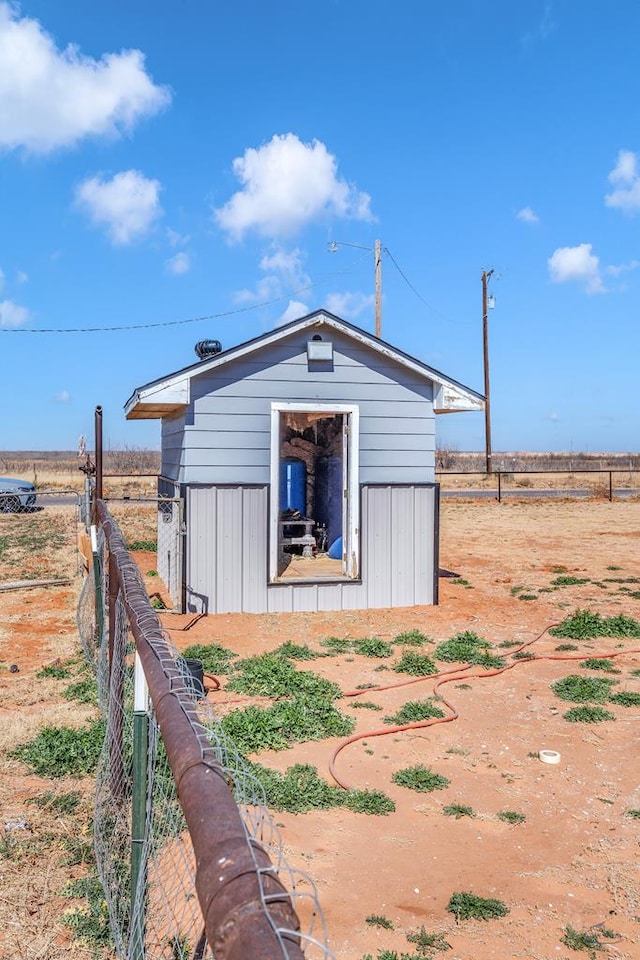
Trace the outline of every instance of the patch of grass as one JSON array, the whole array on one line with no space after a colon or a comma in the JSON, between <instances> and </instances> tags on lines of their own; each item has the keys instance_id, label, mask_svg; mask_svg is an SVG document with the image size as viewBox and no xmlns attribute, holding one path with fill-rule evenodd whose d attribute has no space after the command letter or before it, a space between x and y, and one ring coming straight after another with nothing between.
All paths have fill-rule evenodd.
<instances>
[{"instance_id":1,"label":"patch of grass","mask_svg":"<svg viewBox=\"0 0 640 960\"><path fill-rule=\"evenodd\" d=\"M471 806L460 804L451 804L443 807L443 813L447 816L457 819L464 817L475 817L475 812Z\"/></svg>"},{"instance_id":2,"label":"patch of grass","mask_svg":"<svg viewBox=\"0 0 640 960\"><path fill-rule=\"evenodd\" d=\"M640 809L633 808L628 810L624 813L627 817L640 820Z\"/></svg>"},{"instance_id":3,"label":"patch of grass","mask_svg":"<svg viewBox=\"0 0 640 960\"><path fill-rule=\"evenodd\" d=\"M433 718L441 718L445 716L444 712L429 699L419 701L408 701L394 714L384 718L384 723L401 726L407 724Z\"/></svg>"},{"instance_id":4,"label":"patch of grass","mask_svg":"<svg viewBox=\"0 0 640 960\"><path fill-rule=\"evenodd\" d=\"M208 644L196 644L188 647L181 651L181 656L187 659L196 659L202 662L204 672L211 673L221 673L225 674L229 671L232 661L238 656L234 652L216 643Z\"/></svg>"},{"instance_id":5,"label":"patch of grass","mask_svg":"<svg viewBox=\"0 0 640 960\"><path fill-rule=\"evenodd\" d=\"M621 691L614 694L610 697L610 702L625 707L635 707L640 706L640 693L629 691Z\"/></svg>"},{"instance_id":6,"label":"patch of grass","mask_svg":"<svg viewBox=\"0 0 640 960\"><path fill-rule=\"evenodd\" d=\"M559 645L555 647L555 651L560 652L566 652L575 651L579 649L577 645L569 643L565 643Z\"/></svg>"},{"instance_id":7,"label":"patch of grass","mask_svg":"<svg viewBox=\"0 0 640 960\"><path fill-rule=\"evenodd\" d=\"M561 939L562 943L575 951L588 951L590 957L594 958L596 952L600 952L604 949L596 933L588 931L578 931L569 925L564 928L564 933Z\"/></svg>"},{"instance_id":8,"label":"patch of grass","mask_svg":"<svg viewBox=\"0 0 640 960\"><path fill-rule=\"evenodd\" d=\"M630 671L630 676L632 676L636 677L640 676L640 669L635 669Z\"/></svg>"},{"instance_id":9,"label":"patch of grass","mask_svg":"<svg viewBox=\"0 0 640 960\"><path fill-rule=\"evenodd\" d=\"M607 570L612 571L617 571L623 568L620 567L615 565L610 565L606 567Z\"/></svg>"},{"instance_id":10,"label":"patch of grass","mask_svg":"<svg viewBox=\"0 0 640 960\"><path fill-rule=\"evenodd\" d=\"M379 705L369 701L358 701L356 700L351 703L352 708L356 708L367 709L375 711L381 711L383 708Z\"/></svg>"},{"instance_id":11,"label":"patch of grass","mask_svg":"<svg viewBox=\"0 0 640 960\"><path fill-rule=\"evenodd\" d=\"M587 658L586 660L579 663L579 666L588 669L595 670L615 674L619 674L621 671L613 666L610 660L599 658Z\"/></svg>"},{"instance_id":12,"label":"patch of grass","mask_svg":"<svg viewBox=\"0 0 640 960\"><path fill-rule=\"evenodd\" d=\"M529 593L522 593L518 595L518 599L524 601L534 601L538 599L538 595Z\"/></svg>"},{"instance_id":13,"label":"patch of grass","mask_svg":"<svg viewBox=\"0 0 640 960\"><path fill-rule=\"evenodd\" d=\"M430 956L432 952L444 952L452 948L442 933L428 933L423 924L418 931L407 935L407 941L412 944L418 946L418 955L422 957Z\"/></svg>"},{"instance_id":14,"label":"patch of grass","mask_svg":"<svg viewBox=\"0 0 640 960\"><path fill-rule=\"evenodd\" d=\"M44 793L27 799L26 803L35 805L40 809L52 811L60 815L71 814L77 809L81 801L80 793L76 791L69 791L61 794L57 794L52 791L45 791Z\"/></svg>"},{"instance_id":15,"label":"patch of grass","mask_svg":"<svg viewBox=\"0 0 640 960\"><path fill-rule=\"evenodd\" d=\"M293 813L304 813L311 810L345 807L353 811L374 815L385 815L395 810L394 802L380 791L354 790L344 790L337 786L329 784L320 778L315 767L305 764L297 764L288 768L284 774L267 768L257 763L250 763L250 768L261 783L265 791L267 805L275 810Z\"/></svg>"},{"instance_id":16,"label":"patch of grass","mask_svg":"<svg viewBox=\"0 0 640 960\"><path fill-rule=\"evenodd\" d=\"M560 624L549 631L551 635L573 639L586 639L604 636L615 637L640 637L640 622L624 615L620 615L613 617L603 617L599 614L588 610L577 610Z\"/></svg>"},{"instance_id":17,"label":"patch of grass","mask_svg":"<svg viewBox=\"0 0 640 960\"><path fill-rule=\"evenodd\" d=\"M45 726L33 740L18 747L9 755L21 760L29 766L36 775L55 779L69 775L80 775L92 773L96 769L104 738L105 729L103 720L97 720L88 725L76 728L61 726Z\"/></svg>"},{"instance_id":18,"label":"patch of grass","mask_svg":"<svg viewBox=\"0 0 640 960\"><path fill-rule=\"evenodd\" d=\"M472 631L464 631L437 645L433 653L435 659L447 662L480 664L481 660L486 656L491 645L485 640Z\"/></svg>"},{"instance_id":19,"label":"patch of grass","mask_svg":"<svg viewBox=\"0 0 640 960\"><path fill-rule=\"evenodd\" d=\"M64 897L84 900L84 906L65 911L62 917L62 921L69 929L75 938L94 947L110 946L111 940L108 911L103 889L97 875L93 874L82 879L73 881L63 891Z\"/></svg>"},{"instance_id":20,"label":"patch of grass","mask_svg":"<svg viewBox=\"0 0 640 960\"><path fill-rule=\"evenodd\" d=\"M353 643L353 648L356 653L362 656L373 658L386 658L391 656L393 652L393 644L376 637L357 638Z\"/></svg>"},{"instance_id":21,"label":"patch of grass","mask_svg":"<svg viewBox=\"0 0 640 960\"><path fill-rule=\"evenodd\" d=\"M446 752L450 754L465 756L469 756L469 751L465 749L456 747L449 747Z\"/></svg>"},{"instance_id":22,"label":"patch of grass","mask_svg":"<svg viewBox=\"0 0 640 960\"><path fill-rule=\"evenodd\" d=\"M287 641L277 648L275 652L284 658L299 661L315 659L323 655L311 649L307 644L302 645Z\"/></svg>"},{"instance_id":23,"label":"patch of grass","mask_svg":"<svg viewBox=\"0 0 640 960\"><path fill-rule=\"evenodd\" d=\"M276 697L293 695L331 700L341 696L340 688L334 683L308 671L298 671L289 660L274 651L243 660L233 666L233 675L228 684L228 689L254 696L267 696Z\"/></svg>"},{"instance_id":24,"label":"patch of grass","mask_svg":"<svg viewBox=\"0 0 640 960\"><path fill-rule=\"evenodd\" d=\"M418 764L411 767L405 768L398 771L392 777L393 782L399 785L418 792L429 792L447 788L450 782L447 778L430 770L431 769L421 764Z\"/></svg>"},{"instance_id":25,"label":"patch of grass","mask_svg":"<svg viewBox=\"0 0 640 960\"><path fill-rule=\"evenodd\" d=\"M472 584L466 579L461 577L451 578L450 582L455 585L465 586L465 588L472 588Z\"/></svg>"},{"instance_id":26,"label":"patch of grass","mask_svg":"<svg viewBox=\"0 0 640 960\"><path fill-rule=\"evenodd\" d=\"M588 702L603 703L610 699L612 681L605 678L570 675L551 684L551 689L560 699L577 703L584 703Z\"/></svg>"},{"instance_id":27,"label":"patch of grass","mask_svg":"<svg viewBox=\"0 0 640 960\"><path fill-rule=\"evenodd\" d=\"M500 643L498 645L499 648L509 649L520 645L520 642L515 640L508 640Z\"/></svg>"},{"instance_id":28,"label":"patch of grass","mask_svg":"<svg viewBox=\"0 0 640 960\"><path fill-rule=\"evenodd\" d=\"M65 699L72 700L85 704L98 705L98 696L97 683L94 676L86 676L65 688L63 695Z\"/></svg>"},{"instance_id":29,"label":"patch of grass","mask_svg":"<svg viewBox=\"0 0 640 960\"><path fill-rule=\"evenodd\" d=\"M624 578L603 578L605 582L620 584L629 584L627 583L635 584L640 583L640 578L636 577L628 577Z\"/></svg>"},{"instance_id":30,"label":"patch of grass","mask_svg":"<svg viewBox=\"0 0 640 960\"><path fill-rule=\"evenodd\" d=\"M572 708L564 714L564 719L571 722L597 723L615 719L615 715L601 707L586 706Z\"/></svg>"},{"instance_id":31,"label":"patch of grass","mask_svg":"<svg viewBox=\"0 0 640 960\"><path fill-rule=\"evenodd\" d=\"M446 907L447 911L454 914L457 921L471 919L487 920L505 917L510 911L502 901L490 898L483 898L469 892L455 892L451 897Z\"/></svg>"},{"instance_id":32,"label":"patch of grass","mask_svg":"<svg viewBox=\"0 0 640 960\"><path fill-rule=\"evenodd\" d=\"M590 582L590 578L581 578L570 575L560 575L551 581L551 585L561 587L577 585L582 585Z\"/></svg>"},{"instance_id":33,"label":"patch of grass","mask_svg":"<svg viewBox=\"0 0 640 960\"><path fill-rule=\"evenodd\" d=\"M151 605L154 609L158 610L162 610L166 609L166 605L160 596L152 596L150 600Z\"/></svg>"},{"instance_id":34,"label":"patch of grass","mask_svg":"<svg viewBox=\"0 0 640 960\"><path fill-rule=\"evenodd\" d=\"M431 642L430 638L419 630L410 630L397 635L394 639L394 643L397 644L407 646L421 646L427 643Z\"/></svg>"},{"instance_id":35,"label":"patch of grass","mask_svg":"<svg viewBox=\"0 0 640 960\"><path fill-rule=\"evenodd\" d=\"M266 749L281 750L287 749L292 743L326 739L335 736L348 736L353 730L355 725L353 719L340 713L330 701L314 696L301 696L279 701L266 708L251 706L233 711L222 719L222 727L241 753L258 753Z\"/></svg>"},{"instance_id":36,"label":"patch of grass","mask_svg":"<svg viewBox=\"0 0 640 960\"><path fill-rule=\"evenodd\" d=\"M468 689L472 689L472 685L471 685L467 683L463 683L459 684L456 684L455 687L457 689L467 690Z\"/></svg>"},{"instance_id":37,"label":"patch of grass","mask_svg":"<svg viewBox=\"0 0 640 960\"><path fill-rule=\"evenodd\" d=\"M332 636L320 641L320 646L325 647L331 654L340 654L353 650L353 641L348 638L341 638Z\"/></svg>"},{"instance_id":38,"label":"patch of grass","mask_svg":"<svg viewBox=\"0 0 640 960\"><path fill-rule=\"evenodd\" d=\"M44 679L48 678L55 679L68 679L71 675L71 671L68 666L53 664L44 667L35 674L36 679Z\"/></svg>"},{"instance_id":39,"label":"patch of grass","mask_svg":"<svg viewBox=\"0 0 640 960\"><path fill-rule=\"evenodd\" d=\"M497 813L497 818L505 822L512 824L520 824L526 822L526 815L522 813L514 811L501 811Z\"/></svg>"},{"instance_id":40,"label":"patch of grass","mask_svg":"<svg viewBox=\"0 0 640 960\"><path fill-rule=\"evenodd\" d=\"M391 920L384 916L373 914L365 917L365 923L371 926L375 926L390 930L394 928Z\"/></svg>"},{"instance_id":41,"label":"patch of grass","mask_svg":"<svg viewBox=\"0 0 640 960\"><path fill-rule=\"evenodd\" d=\"M89 865L94 863L93 846L91 840L79 835L65 838L62 842L62 846L66 853L65 863L70 866L81 865Z\"/></svg>"},{"instance_id":42,"label":"patch of grass","mask_svg":"<svg viewBox=\"0 0 640 960\"><path fill-rule=\"evenodd\" d=\"M157 540L153 539L144 540L143 538L139 540L134 540L126 543L126 546L129 551L157 552Z\"/></svg>"},{"instance_id":43,"label":"patch of grass","mask_svg":"<svg viewBox=\"0 0 640 960\"><path fill-rule=\"evenodd\" d=\"M404 651L401 657L393 667L394 671L398 673L405 673L412 676L426 676L438 673L437 668L432 659L427 655L414 650L409 649Z\"/></svg>"},{"instance_id":44,"label":"patch of grass","mask_svg":"<svg viewBox=\"0 0 640 960\"><path fill-rule=\"evenodd\" d=\"M513 659L518 660L526 660L535 659L535 655L532 651L522 650L513 654Z\"/></svg>"}]
</instances>

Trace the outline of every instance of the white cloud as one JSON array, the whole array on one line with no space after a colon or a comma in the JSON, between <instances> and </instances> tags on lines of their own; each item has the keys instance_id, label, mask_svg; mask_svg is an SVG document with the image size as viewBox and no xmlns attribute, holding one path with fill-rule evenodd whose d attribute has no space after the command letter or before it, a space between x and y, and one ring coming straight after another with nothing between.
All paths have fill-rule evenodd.
<instances>
[{"instance_id":1,"label":"white cloud","mask_svg":"<svg viewBox=\"0 0 640 960\"><path fill-rule=\"evenodd\" d=\"M548 260L548 268L552 281L556 283L575 281L585 284L587 293L592 294L605 292L600 273L599 258L592 253L592 244L583 243L573 247L557 248Z\"/></svg>"},{"instance_id":2,"label":"white cloud","mask_svg":"<svg viewBox=\"0 0 640 960\"><path fill-rule=\"evenodd\" d=\"M606 267L606 271L613 276L618 277L624 273L632 271L640 267L640 260L632 260L626 263L617 265L610 265Z\"/></svg>"},{"instance_id":3,"label":"white cloud","mask_svg":"<svg viewBox=\"0 0 640 960\"><path fill-rule=\"evenodd\" d=\"M560 421L560 417L558 413L554 411L548 415L549 422L550 421L556 423Z\"/></svg>"},{"instance_id":4,"label":"white cloud","mask_svg":"<svg viewBox=\"0 0 640 960\"><path fill-rule=\"evenodd\" d=\"M516 218L521 221L527 223L539 223L539 217L530 206L525 206L516 213Z\"/></svg>"},{"instance_id":5,"label":"white cloud","mask_svg":"<svg viewBox=\"0 0 640 960\"><path fill-rule=\"evenodd\" d=\"M185 246L190 240L190 236L181 234L171 228L166 228L166 236L170 246L173 247Z\"/></svg>"},{"instance_id":6,"label":"white cloud","mask_svg":"<svg viewBox=\"0 0 640 960\"><path fill-rule=\"evenodd\" d=\"M371 221L370 198L338 176L336 159L319 140L304 144L295 134L289 133L281 136L276 135L266 144L256 149L248 147L243 156L233 160L233 170L243 188L235 193L225 205L214 211L215 220L233 241L239 241L250 229L272 239L295 234L311 221L330 216Z\"/></svg>"},{"instance_id":7,"label":"white cloud","mask_svg":"<svg viewBox=\"0 0 640 960\"><path fill-rule=\"evenodd\" d=\"M278 327L296 319L298 319L304 316L310 312L309 307L305 304L299 301L294 300L290 300L287 307L279 319L275 322L274 327Z\"/></svg>"},{"instance_id":8,"label":"white cloud","mask_svg":"<svg viewBox=\"0 0 640 960\"><path fill-rule=\"evenodd\" d=\"M145 69L143 55L138 49L104 54L100 60L85 56L72 44L61 50L37 20L20 16L18 6L0 0L0 147L11 149L22 147L34 153L46 153L59 147L70 146L86 136L115 136L132 130L139 118L155 113L169 103L171 98L167 88L155 85Z\"/></svg>"},{"instance_id":9,"label":"white cloud","mask_svg":"<svg viewBox=\"0 0 640 960\"><path fill-rule=\"evenodd\" d=\"M636 154L627 150L621 150L618 155L618 159L615 167L608 175L609 182L615 187L611 193L605 195L605 206L621 209L623 213L632 214L640 212L640 174L638 170L638 158Z\"/></svg>"},{"instance_id":10,"label":"white cloud","mask_svg":"<svg viewBox=\"0 0 640 960\"><path fill-rule=\"evenodd\" d=\"M24 325L29 319L29 313L28 309L9 300L0 302L0 327L19 327Z\"/></svg>"},{"instance_id":11,"label":"white cloud","mask_svg":"<svg viewBox=\"0 0 640 960\"><path fill-rule=\"evenodd\" d=\"M55 395L54 400L59 403L66 403L70 402L71 398L70 393L66 390L62 390L61 392Z\"/></svg>"},{"instance_id":12,"label":"white cloud","mask_svg":"<svg viewBox=\"0 0 640 960\"><path fill-rule=\"evenodd\" d=\"M260 261L260 269L267 274L258 281L254 290L245 288L237 292L234 299L239 303L259 303L273 300L285 296L285 290L290 294L302 290L310 285L311 281L303 266L304 256L303 252L297 248L289 250L275 244L269 252L264 254Z\"/></svg>"},{"instance_id":13,"label":"white cloud","mask_svg":"<svg viewBox=\"0 0 640 960\"><path fill-rule=\"evenodd\" d=\"M116 245L126 245L146 233L162 212L159 202L160 185L159 181L149 179L136 170L129 170L117 174L110 180L104 180L99 177L88 178L76 188L76 201L89 215L94 223L105 226L112 242Z\"/></svg>"},{"instance_id":14,"label":"white cloud","mask_svg":"<svg viewBox=\"0 0 640 960\"><path fill-rule=\"evenodd\" d=\"M27 273L19 269L16 274L16 282L19 284L23 284L27 282L29 278Z\"/></svg>"},{"instance_id":15,"label":"white cloud","mask_svg":"<svg viewBox=\"0 0 640 960\"><path fill-rule=\"evenodd\" d=\"M358 292L345 292L341 293L332 293L327 296L325 303L327 310L344 319L348 320L352 320L358 317L366 310L373 308L375 303L375 299L374 295L368 295Z\"/></svg>"},{"instance_id":16,"label":"white cloud","mask_svg":"<svg viewBox=\"0 0 640 960\"><path fill-rule=\"evenodd\" d=\"M191 265L189 254L185 252L178 252L176 255L166 260L164 265L168 273L175 275L182 275L190 271Z\"/></svg>"}]
</instances>

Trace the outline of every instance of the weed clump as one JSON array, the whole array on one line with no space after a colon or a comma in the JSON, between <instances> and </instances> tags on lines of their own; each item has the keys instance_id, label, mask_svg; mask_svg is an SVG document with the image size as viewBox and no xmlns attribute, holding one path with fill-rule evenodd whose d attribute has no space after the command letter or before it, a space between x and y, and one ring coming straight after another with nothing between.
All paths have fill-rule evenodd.
<instances>
[{"instance_id":1,"label":"weed clump","mask_svg":"<svg viewBox=\"0 0 640 960\"><path fill-rule=\"evenodd\" d=\"M603 636L640 638L640 622L624 615L618 615L614 617L603 617L599 614L588 610L577 610L557 626L550 629L549 633L555 636L573 639L589 639Z\"/></svg>"},{"instance_id":2,"label":"weed clump","mask_svg":"<svg viewBox=\"0 0 640 960\"><path fill-rule=\"evenodd\" d=\"M615 719L615 715L601 707L593 706L573 707L564 714L564 719L571 722L597 723Z\"/></svg>"},{"instance_id":3,"label":"weed clump","mask_svg":"<svg viewBox=\"0 0 640 960\"><path fill-rule=\"evenodd\" d=\"M395 714L385 717L383 722L386 724L399 726L432 718L440 718L444 717L445 713L429 699L419 701L409 701L402 706Z\"/></svg>"},{"instance_id":4,"label":"weed clump","mask_svg":"<svg viewBox=\"0 0 640 960\"><path fill-rule=\"evenodd\" d=\"M577 703L584 703L588 702L603 703L610 699L612 681L606 678L594 677L587 677L576 675L570 675L551 684L551 689L560 699Z\"/></svg>"},{"instance_id":5,"label":"weed clump","mask_svg":"<svg viewBox=\"0 0 640 960\"><path fill-rule=\"evenodd\" d=\"M522 813L514 811L501 811L497 813L497 818L503 821L514 825L524 823L526 820L526 815Z\"/></svg>"},{"instance_id":6,"label":"weed clump","mask_svg":"<svg viewBox=\"0 0 640 960\"><path fill-rule=\"evenodd\" d=\"M332 654L338 654L347 652L351 650L353 646L353 642L349 638L329 637L320 641L320 645L328 650Z\"/></svg>"},{"instance_id":7,"label":"weed clump","mask_svg":"<svg viewBox=\"0 0 640 960\"><path fill-rule=\"evenodd\" d=\"M595 932L585 931L578 931L569 925L564 928L564 933L560 941L574 951L589 951L589 955L593 960L596 951L602 951L604 948Z\"/></svg>"},{"instance_id":8,"label":"weed clump","mask_svg":"<svg viewBox=\"0 0 640 960\"><path fill-rule=\"evenodd\" d=\"M317 769L309 764L297 764L288 768L284 774L253 762L248 765L265 790L267 805L275 810L293 813L303 813L316 809L328 809L338 807L345 807L353 811L374 815L385 815L394 811L395 806L392 800L380 791L354 790L344 790L340 787L329 784L318 776Z\"/></svg>"},{"instance_id":9,"label":"weed clump","mask_svg":"<svg viewBox=\"0 0 640 960\"><path fill-rule=\"evenodd\" d=\"M214 673L227 673L229 669L231 662L238 655L216 643L209 644L198 644L190 646L183 650L181 654L185 659L196 659L201 661L205 672Z\"/></svg>"},{"instance_id":10,"label":"weed clump","mask_svg":"<svg viewBox=\"0 0 640 960\"><path fill-rule=\"evenodd\" d=\"M635 707L640 706L640 693L629 691L620 691L610 697L610 702L625 707Z\"/></svg>"},{"instance_id":11,"label":"weed clump","mask_svg":"<svg viewBox=\"0 0 640 960\"><path fill-rule=\"evenodd\" d=\"M446 909L455 915L457 921L471 919L489 920L506 916L510 911L503 902L496 899L484 898L468 892L455 892L451 897Z\"/></svg>"},{"instance_id":12,"label":"weed clump","mask_svg":"<svg viewBox=\"0 0 640 960\"><path fill-rule=\"evenodd\" d=\"M280 700L266 708L252 706L232 711L222 719L222 727L242 754L257 753L267 749L285 750L293 743L325 739L329 737L350 735L354 728L354 721L337 710L329 700L311 696L298 696L290 699Z\"/></svg>"},{"instance_id":13,"label":"weed clump","mask_svg":"<svg viewBox=\"0 0 640 960\"><path fill-rule=\"evenodd\" d=\"M365 921L368 925L382 927L380 928L391 930L393 929L393 922L384 916L372 914L366 917Z\"/></svg>"},{"instance_id":14,"label":"weed clump","mask_svg":"<svg viewBox=\"0 0 640 960\"><path fill-rule=\"evenodd\" d=\"M73 728L62 726L45 726L33 740L16 748L11 752L10 756L23 761L39 776L57 778L69 775L76 776L92 773L96 768L104 740L105 726L103 720L97 720L83 727Z\"/></svg>"},{"instance_id":15,"label":"weed clump","mask_svg":"<svg viewBox=\"0 0 640 960\"><path fill-rule=\"evenodd\" d=\"M427 643L431 642L430 638L419 630L410 630L397 635L394 639L395 644L407 646L421 646Z\"/></svg>"},{"instance_id":16,"label":"weed clump","mask_svg":"<svg viewBox=\"0 0 640 960\"><path fill-rule=\"evenodd\" d=\"M420 764L397 771L392 778L393 782L418 792L429 792L447 788L450 782L447 778L430 770L430 768Z\"/></svg>"},{"instance_id":17,"label":"weed clump","mask_svg":"<svg viewBox=\"0 0 640 960\"><path fill-rule=\"evenodd\" d=\"M298 671L290 661L276 652L271 652L245 659L234 665L232 678L228 685L228 689L250 695L278 697L283 696L303 696L325 700L335 699L341 695L340 688L334 683L308 671Z\"/></svg>"},{"instance_id":18,"label":"weed clump","mask_svg":"<svg viewBox=\"0 0 640 960\"><path fill-rule=\"evenodd\" d=\"M504 666L505 662L503 658L493 655L488 652L491 646L488 641L484 640L472 631L465 631L437 645L434 651L434 658L445 662L460 663L468 663L488 668Z\"/></svg>"},{"instance_id":19,"label":"weed clump","mask_svg":"<svg viewBox=\"0 0 640 960\"><path fill-rule=\"evenodd\" d=\"M443 812L446 816L453 817L456 819L460 819L463 817L474 817L475 813L472 807L470 806L459 804L451 804L443 807Z\"/></svg>"},{"instance_id":20,"label":"weed clump","mask_svg":"<svg viewBox=\"0 0 640 960\"><path fill-rule=\"evenodd\" d=\"M401 673L405 673L412 676L425 676L432 675L437 673L437 668L433 661L429 656L410 649L405 651L393 668L395 672Z\"/></svg>"},{"instance_id":21,"label":"weed clump","mask_svg":"<svg viewBox=\"0 0 640 960\"><path fill-rule=\"evenodd\" d=\"M277 648L275 652L286 659L301 661L315 659L322 655L313 650L306 644L301 645L290 641L287 641Z\"/></svg>"},{"instance_id":22,"label":"weed clump","mask_svg":"<svg viewBox=\"0 0 640 960\"><path fill-rule=\"evenodd\" d=\"M579 663L579 666L586 669L596 670L608 673L619 674L621 671L613 666L610 660L601 658L587 658L587 659Z\"/></svg>"},{"instance_id":23,"label":"weed clump","mask_svg":"<svg viewBox=\"0 0 640 960\"><path fill-rule=\"evenodd\" d=\"M391 656L393 652L393 644L376 637L363 638L356 639L353 644L353 648L356 653L360 655L372 658L386 658Z\"/></svg>"}]
</instances>

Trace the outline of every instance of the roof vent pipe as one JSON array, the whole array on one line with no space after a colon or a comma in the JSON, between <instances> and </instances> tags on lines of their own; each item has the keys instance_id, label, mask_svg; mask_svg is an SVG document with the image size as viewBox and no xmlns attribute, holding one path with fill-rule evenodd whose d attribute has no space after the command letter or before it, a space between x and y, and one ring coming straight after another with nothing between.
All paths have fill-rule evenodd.
<instances>
[{"instance_id":1,"label":"roof vent pipe","mask_svg":"<svg viewBox=\"0 0 640 960\"><path fill-rule=\"evenodd\" d=\"M204 360L218 354L222 351L222 346L220 341L212 339L198 341L195 345L195 351L200 360Z\"/></svg>"}]
</instances>

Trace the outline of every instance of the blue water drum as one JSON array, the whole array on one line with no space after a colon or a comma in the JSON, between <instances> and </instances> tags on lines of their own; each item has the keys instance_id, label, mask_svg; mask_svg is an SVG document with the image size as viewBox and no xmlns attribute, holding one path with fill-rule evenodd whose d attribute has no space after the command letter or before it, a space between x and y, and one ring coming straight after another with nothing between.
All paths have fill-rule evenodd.
<instances>
[{"instance_id":1,"label":"blue water drum","mask_svg":"<svg viewBox=\"0 0 640 960\"><path fill-rule=\"evenodd\" d=\"M315 463L315 493L314 516L316 523L326 526L327 530L327 541L330 546L343 534L342 524L343 518L343 477L342 458L338 456L318 457Z\"/></svg>"},{"instance_id":2,"label":"blue water drum","mask_svg":"<svg viewBox=\"0 0 640 960\"><path fill-rule=\"evenodd\" d=\"M303 461L295 458L286 458L281 461L280 468L280 511L291 510L298 510L302 516L306 516L306 466Z\"/></svg>"}]
</instances>

